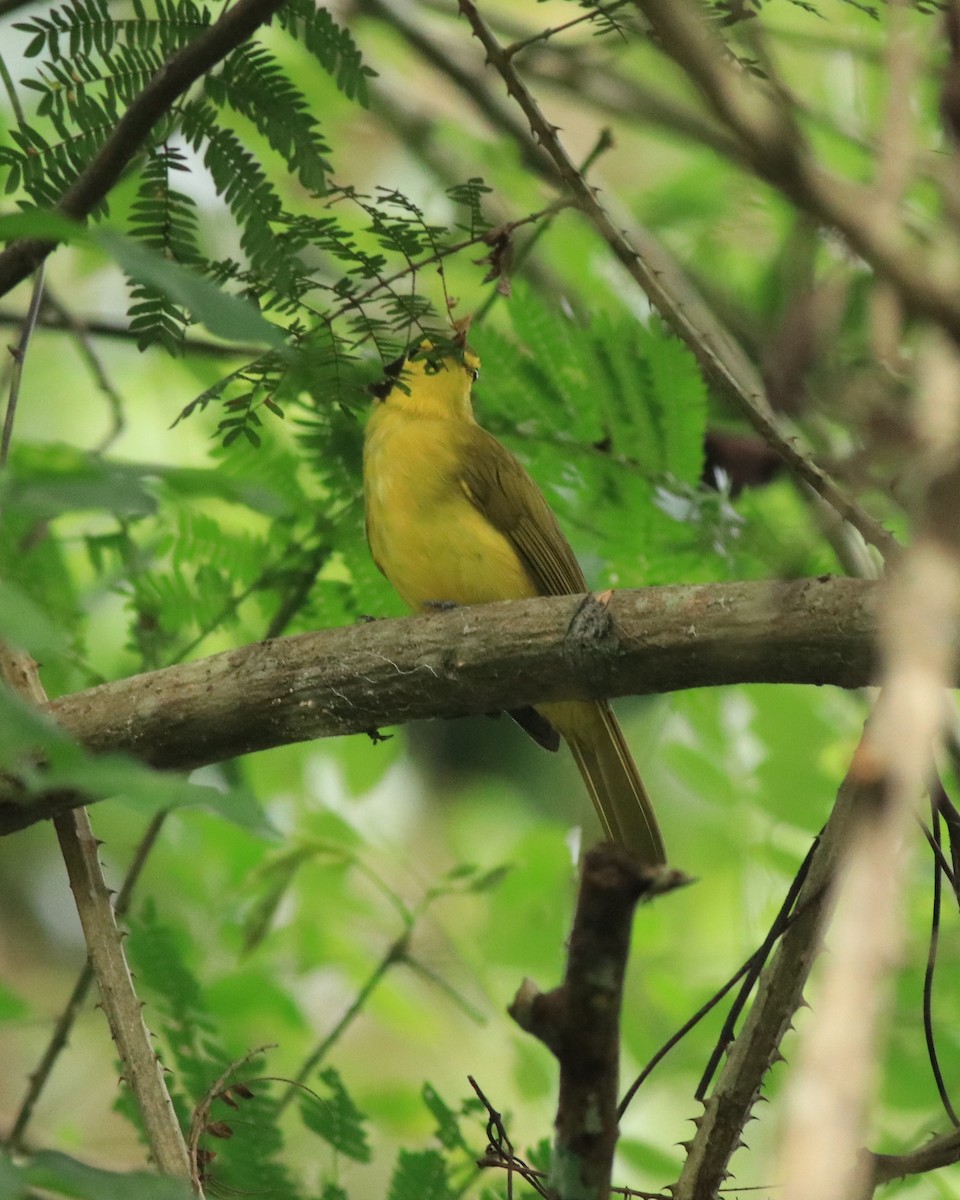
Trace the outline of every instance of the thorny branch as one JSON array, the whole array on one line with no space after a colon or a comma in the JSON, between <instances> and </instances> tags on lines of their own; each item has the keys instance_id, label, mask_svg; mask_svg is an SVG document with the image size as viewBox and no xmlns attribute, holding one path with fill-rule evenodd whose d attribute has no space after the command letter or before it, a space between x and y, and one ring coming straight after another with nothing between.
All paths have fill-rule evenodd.
<instances>
[{"instance_id":1,"label":"thorny branch","mask_svg":"<svg viewBox=\"0 0 960 1200\"><path fill-rule=\"evenodd\" d=\"M152 1156L160 1172L188 1179L191 1175L186 1146L166 1085L162 1069L143 1018L142 1006L133 984L99 858L99 846L85 809L72 806L54 820L56 831L101 1000L122 1067L125 1081L137 1103ZM28 656L0 645L0 675L7 686L33 703L42 703L45 698L35 664Z\"/></svg>"}]
</instances>

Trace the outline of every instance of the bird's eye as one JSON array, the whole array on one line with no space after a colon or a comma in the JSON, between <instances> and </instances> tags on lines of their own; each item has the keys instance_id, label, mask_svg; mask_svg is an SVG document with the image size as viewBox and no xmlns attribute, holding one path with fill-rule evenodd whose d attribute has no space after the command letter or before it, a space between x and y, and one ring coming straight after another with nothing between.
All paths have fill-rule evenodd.
<instances>
[{"instance_id":1,"label":"bird's eye","mask_svg":"<svg viewBox=\"0 0 960 1200\"><path fill-rule=\"evenodd\" d=\"M478 368L468 368L468 372L474 382L478 379L480 373Z\"/></svg>"}]
</instances>

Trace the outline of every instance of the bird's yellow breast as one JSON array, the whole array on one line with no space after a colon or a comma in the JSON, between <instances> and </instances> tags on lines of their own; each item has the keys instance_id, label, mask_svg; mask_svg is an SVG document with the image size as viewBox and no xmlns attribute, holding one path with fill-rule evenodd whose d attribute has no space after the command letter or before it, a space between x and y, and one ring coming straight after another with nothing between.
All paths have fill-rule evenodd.
<instances>
[{"instance_id":1,"label":"bird's yellow breast","mask_svg":"<svg viewBox=\"0 0 960 1200\"><path fill-rule=\"evenodd\" d=\"M458 435L464 420L409 411L401 405L380 403L370 417L364 449L364 483L368 539L376 563L405 602L415 611L432 602L466 605L533 596L538 594L513 545L472 503L462 482L461 456L468 450L466 440Z\"/></svg>"}]
</instances>

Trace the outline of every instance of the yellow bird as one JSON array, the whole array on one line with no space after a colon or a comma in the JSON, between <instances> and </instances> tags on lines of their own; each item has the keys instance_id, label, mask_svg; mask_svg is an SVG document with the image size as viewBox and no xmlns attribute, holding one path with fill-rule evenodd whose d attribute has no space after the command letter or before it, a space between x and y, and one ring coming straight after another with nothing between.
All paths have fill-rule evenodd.
<instances>
[{"instance_id":1,"label":"yellow bird","mask_svg":"<svg viewBox=\"0 0 960 1200\"><path fill-rule=\"evenodd\" d=\"M547 595L577 594L588 591L580 566L540 490L517 459L474 419L470 392L479 370L479 359L468 349L439 352L426 340L391 370L393 377L379 387L366 430L364 453L364 485L367 537L374 562L410 608L417 611L442 603L469 605ZM616 719L606 701L562 701L511 714L542 746L557 749L557 732L567 741L592 799L606 837L623 845L642 863L653 865L665 862L664 844L654 813Z\"/></svg>"}]
</instances>

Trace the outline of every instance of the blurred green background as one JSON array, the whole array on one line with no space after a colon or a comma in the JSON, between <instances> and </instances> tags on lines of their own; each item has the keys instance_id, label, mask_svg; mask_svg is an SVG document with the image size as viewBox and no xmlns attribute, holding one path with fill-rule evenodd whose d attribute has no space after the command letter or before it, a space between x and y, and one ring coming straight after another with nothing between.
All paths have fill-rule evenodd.
<instances>
[{"instance_id":1,"label":"blurred green background","mask_svg":"<svg viewBox=\"0 0 960 1200\"><path fill-rule=\"evenodd\" d=\"M133 898L128 947L151 1025L188 1106L223 1064L269 1043L259 1074L291 1079L375 978L354 1017L325 1053L367 1121L372 1163L339 1153L290 1120L279 1174L254 1194L385 1195L400 1151L439 1147L424 1082L458 1110L472 1074L504 1118L519 1154L551 1135L557 1073L548 1052L512 1024L504 1010L525 975L546 989L559 981L576 884L575 851L598 838L593 816L570 757L544 755L507 721L484 719L411 725L379 745L362 736L281 748L197 773L204 783L252 792L278 832L273 838L194 805L168 815ZM185 406L251 357L190 327L180 358L122 335L130 289L110 257L88 245L58 250L46 270L49 292L85 333L39 327L27 357L0 527L3 583L36 607L35 651L50 696L267 637L403 612L367 557L359 498L364 386L379 377L387 346L417 329L388 311L381 338L343 318L333 329L353 358L291 371L272 395L285 420L259 403L255 437L224 444L224 395L175 424ZM780 471L760 488L702 484L706 433L749 433L579 214L566 211L515 233L513 295L496 297L476 244L416 273L415 289L435 305L432 327L490 304L470 335L484 365L475 396L478 418L524 460L552 503L595 588L843 573L851 564L814 504ZM897 529L884 431L901 398L870 357L867 272L757 181L648 118L643 89L692 100L625 11L625 34L580 24L518 56L516 63L578 163L612 130L589 175L622 228L644 225L672 251L753 355L789 372L789 352L774 349L800 297L814 297L818 351L797 390L774 395L841 480ZM624 1084L760 943L841 782L865 714L864 698L830 689L734 686L617 704L627 736L661 818L672 861L698 882L638 914L624 1011ZM465 211L448 189L480 176L484 217L493 225L541 210L554 196L498 114L519 118L452 5L363 0L330 8L371 69L368 108L343 93L306 51L276 27L258 36L306 97L329 145L330 179L379 203L377 189L398 189L453 244ZM52 829L42 824L0 842L0 1127L8 1128L85 954ZM765 42L801 99L815 146L835 169L860 176L883 109L883 25L858 6L822 0L816 11L784 1L761 6ZM104 1019L90 1000L49 1082L27 1138L114 1170L141 1165L145 1155L127 1115ZM918 862L872 1149L904 1150L944 1124L923 1047L920 1004L930 872ZM692 1096L723 1017L715 1013L672 1052L643 1088L625 1118L615 1182L655 1190L675 1178L698 1105ZM336 216L364 248L381 247L361 203L311 196L249 118L232 112L230 123L289 212ZM175 183L196 204L197 238L208 260L242 255L236 224L195 153ZM111 886L118 887L153 812L134 793L91 809ZM956 927L944 929L937 997L939 1044L948 1075L960 1064ZM506 42L582 15L563 0L518 6L504 1L483 9ZM737 1186L771 1184L778 1117L767 1105L734 1165ZM1 56L13 81L37 77L24 23L49 12L45 5L11 6L0 21ZM937 144L934 18L917 15L917 36L934 50L924 69L917 120L929 145ZM451 1177L466 1188L486 1135L476 1110L462 1122L469 1147L447 1147ZM309 246L303 253L327 287L310 304L330 312L343 265ZM110 197L110 224L123 229L137 202L140 175L131 170ZM0 304L10 343L30 293L24 284ZM9 95L0 107L0 145L14 146L17 116ZM210 1169L231 1187L230 1143ZM920 216L932 202L921 179L910 199ZM953 1194L944 1180L924 1179L923 1195ZM749 22L729 35L748 59ZM491 1172L470 1187L505 1194ZM385 250L385 274L404 268L403 256ZM405 932L407 961L386 961ZM783 1067L767 1081L776 1099Z\"/></svg>"}]
</instances>

